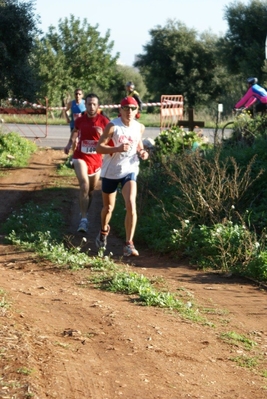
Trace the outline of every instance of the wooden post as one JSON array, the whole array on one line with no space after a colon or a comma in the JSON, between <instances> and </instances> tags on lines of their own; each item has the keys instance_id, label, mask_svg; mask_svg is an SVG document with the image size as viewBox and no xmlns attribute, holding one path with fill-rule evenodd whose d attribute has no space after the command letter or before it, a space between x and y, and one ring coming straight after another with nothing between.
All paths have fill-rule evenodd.
<instances>
[{"instance_id":1,"label":"wooden post","mask_svg":"<svg viewBox=\"0 0 267 399\"><path fill-rule=\"evenodd\" d=\"M205 126L205 122L201 121L195 121L194 118L194 110L193 108L189 108L188 111L188 121L183 120L179 120L178 122L178 126L187 127L188 127L189 131L193 131L196 126L199 127L203 127Z\"/></svg>"}]
</instances>

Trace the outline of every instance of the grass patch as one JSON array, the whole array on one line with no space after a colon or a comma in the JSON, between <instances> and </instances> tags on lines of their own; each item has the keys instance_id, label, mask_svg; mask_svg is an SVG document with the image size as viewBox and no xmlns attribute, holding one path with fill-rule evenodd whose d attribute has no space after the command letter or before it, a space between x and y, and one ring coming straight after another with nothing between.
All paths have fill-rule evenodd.
<instances>
[{"instance_id":1,"label":"grass patch","mask_svg":"<svg viewBox=\"0 0 267 399\"><path fill-rule=\"evenodd\" d=\"M266 369L261 370L261 365L265 364L265 360L261 348L257 348L258 344L254 341L246 337L245 335L239 334L233 331L229 332L219 334L222 341L238 349L239 350L232 350L238 352L238 355L229 357L229 360L236 363L240 367L251 369L255 372L263 376L263 377L267 377L267 372L265 376ZM249 357L247 352L253 353ZM241 352L246 351L243 353Z\"/></svg>"},{"instance_id":2,"label":"grass patch","mask_svg":"<svg viewBox=\"0 0 267 399\"><path fill-rule=\"evenodd\" d=\"M235 332L231 331L232 332L222 333L220 336L221 339L228 344L236 346L241 347L246 350L250 350L256 346L257 346L257 343L256 342L251 340L246 337Z\"/></svg>"},{"instance_id":3,"label":"grass patch","mask_svg":"<svg viewBox=\"0 0 267 399\"><path fill-rule=\"evenodd\" d=\"M0 290L0 307L2 310L3 312L6 308L7 310L10 306L10 305L7 301L5 295L5 291L1 289Z\"/></svg>"},{"instance_id":4,"label":"grass patch","mask_svg":"<svg viewBox=\"0 0 267 399\"><path fill-rule=\"evenodd\" d=\"M38 149L37 145L29 140L22 138L19 134L10 132L6 134L0 133L0 167L4 168L19 167L19 168L27 166L30 156Z\"/></svg>"},{"instance_id":5,"label":"grass patch","mask_svg":"<svg viewBox=\"0 0 267 399\"><path fill-rule=\"evenodd\" d=\"M176 297L174 293L158 291L154 286L155 282L153 282L143 275L123 268L116 265L109 265L107 269L103 269L102 264L101 267L92 267L92 271L97 272L96 274L88 278L89 282L93 283L98 288L108 291L130 295L133 301L134 302L144 306L151 306L178 311L181 317L198 322L206 323L206 321L200 314L197 308L190 302L184 302ZM106 257L106 262L110 258Z\"/></svg>"},{"instance_id":6,"label":"grass patch","mask_svg":"<svg viewBox=\"0 0 267 399\"><path fill-rule=\"evenodd\" d=\"M72 156L72 154L65 159L65 161L57 166L57 174L60 176L75 176L75 172L71 162Z\"/></svg>"},{"instance_id":7,"label":"grass patch","mask_svg":"<svg viewBox=\"0 0 267 399\"><path fill-rule=\"evenodd\" d=\"M30 375L35 371L33 369L29 369L26 367L19 367L21 368L17 369L17 373L19 374Z\"/></svg>"},{"instance_id":8,"label":"grass patch","mask_svg":"<svg viewBox=\"0 0 267 399\"><path fill-rule=\"evenodd\" d=\"M231 357L230 360L236 363L239 367L243 367L251 369L255 369L259 364L259 357L248 357L244 355L240 355L242 356Z\"/></svg>"},{"instance_id":9,"label":"grass patch","mask_svg":"<svg viewBox=\"0 0 267 399\"><path fill-rule=\"evenodd\" d=\"M77 270L86 267L90 267L93 273L89 281L99 288L114 292L126 294L134 297L134 302L144 306L153 306L178 311L182 317L198 322L206 322L192 302L184 302L173 294L165 290L163 292L156 289L154 285L159 284L159 280L151 281L146 277L137 273L125 269L124 266L115 264L111 258L112 254L105 256L100 252L97 257L90 257L87 253L82 251L86 239L82 238L80 245L75 247L68 243L65 236L65 243L62 242L62 228L64 225L64 219L55 203L45 203L41 206L29 201L22 209L13 212L4 224L3 229L7 234L7 238L12 244L17 245L25 250L29 250L50 261L55 264Z\"/></svg>"}]
</instances>

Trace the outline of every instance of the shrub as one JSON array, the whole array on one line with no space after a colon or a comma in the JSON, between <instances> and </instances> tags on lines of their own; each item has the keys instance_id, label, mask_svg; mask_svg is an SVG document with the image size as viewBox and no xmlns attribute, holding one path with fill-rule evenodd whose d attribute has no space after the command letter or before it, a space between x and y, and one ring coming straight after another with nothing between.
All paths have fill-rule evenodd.
<instances>
[{"instance_id":1,"label":"shrub","mask_svg":"<svg viewBox=\"0 0 267 399\"><path fill-rule=\"evenodd\" d=\"M29 158L37 149L37 145L29 140L22 138L19 134L10 132L6 134L0 133L0 167L23 167L27 166Z\"/></svg>"},{"instance_id":2,"label":"shrub","mask_svg":"<svg viewBox=\"0 0 267 399\"><path fill-rule=\"evenodd\" d=\"M158 136L156 137L155 142L154 157L156 162L166 160L170 155L175 154L180 154L184 152L188 152L205 149L209 146L203 138L201 134L193 131L186 131L179 127L173 127L164 131Z\"/></svg>"}]
</instances>

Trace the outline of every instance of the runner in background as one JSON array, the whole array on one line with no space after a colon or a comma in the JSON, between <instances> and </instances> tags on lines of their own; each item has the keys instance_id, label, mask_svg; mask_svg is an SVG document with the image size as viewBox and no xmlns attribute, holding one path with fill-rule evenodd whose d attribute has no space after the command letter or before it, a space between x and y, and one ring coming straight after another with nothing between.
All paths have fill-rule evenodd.
<instances>
[{"instance_id":1,"label":"runner in background","mask_svg":"<svg viewBox=\"0 0 267 399\"><path fill-rule=\"evenodd\" d=\"M78 88L74 91L75 99L70 101L67 105L65 112L67 123L69 123L70 127L70 133L73 130L75 121L78 117L82 115L82 113L86 111L85 101L83 98L83 93L82 89Z\"/></svg>"},{"instance_id":2,"label":"runner in background","mask_svg":"<svg viewBox=\"0 0 267 399\"><path fill-rule=\"evenodd\" d=\"M140 118L140 114L142 111L142 101L140 97L138 92L135 90L135 86L133 82L131 81L130 81L126 83L126 96L128 96L133 97L136 101L138 105L138 111L136 114L135 118L138 119Z\"/></svg>"},{"instance_id":3,"label":"runner in background","mask_svg":"<svg viewBox=\"0 0 267 399\"><path fill-rule=\"evenodd\" d=\"M77 88L74 93L76 98L68 103L65 111L67 122L70 126L70 131L71 133L74 128L75 124L75 120L86 112L85 100L83 98L83 91L79 88ZM102 114L104 116L108 119L110 118L104 113L104 111L99 108L98 107L97 112L98 114ZM73 152L74 152L77 145L77 139L73 144L73 149L72 147ZM69 162L72 164L72 161ZM70 110L70 114L69 116L69 112Z\"/></svg>"}]
</instances>

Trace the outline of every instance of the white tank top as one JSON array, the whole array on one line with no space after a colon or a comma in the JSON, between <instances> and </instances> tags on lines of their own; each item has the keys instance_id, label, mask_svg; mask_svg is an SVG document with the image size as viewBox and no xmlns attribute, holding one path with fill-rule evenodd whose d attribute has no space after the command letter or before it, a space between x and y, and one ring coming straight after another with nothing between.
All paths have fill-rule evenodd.
<instances>
[{"instance_id":1,"label":"white tank top","mask_svg":"<svg viewBox=\"0 0 267 399\"><path fill-rule=\"evenodd\" d=\"M117 118L111 121L114 126L114 131L112 139L115 147L116 147L123 143L130 143L130 148L128 152L118 152L111 154L105 154L101 171L101 177L112 179L119 179L125 177L127 174L132 173L138 174L139 170L139 159L137 153L137 146L141 139L141 127L140 123L134 120L132 121L131 126L125 126L121 120L121 118Z\"/></svg>"}]
</instances>

